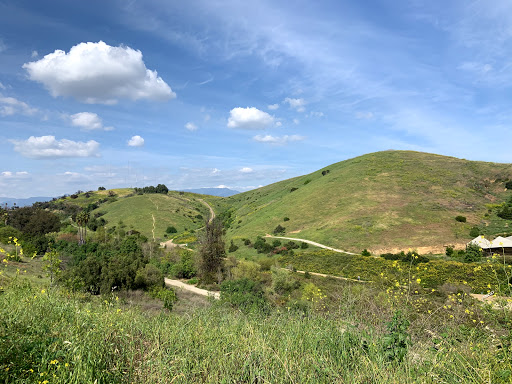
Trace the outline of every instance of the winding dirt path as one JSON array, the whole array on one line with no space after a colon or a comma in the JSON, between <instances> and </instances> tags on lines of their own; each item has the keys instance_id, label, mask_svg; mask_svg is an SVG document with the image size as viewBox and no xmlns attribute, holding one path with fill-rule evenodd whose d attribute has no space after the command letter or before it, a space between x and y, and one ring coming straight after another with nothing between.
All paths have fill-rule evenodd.
<instances>
[{"instance_id":1,"label":"winding dirt path","mask_svg":"<svg viewBox=\"0 0 512 384\"><path fill-rule=\"evenodd\" d=\"M322 248L330 250L335 252L348 254L353 255L358 255L358 254L338 249L331 247L315 242L308 240L296 238L273 236L267 233L265 237L270 238L285 239L287 240L298 241L306 243Z\"/></svg>"},{"instance_id":2,"label":"winding dirt path","mask_svg":"<svg viewBox=\"0 0 512 384\"><path fill-rule=\"evenodd\" d=\"M207 297L212 297L215 299L220 299L220 293L206 290L181 282L183 281L165 278L165 283L167 286L174 287L186 290L199 295Z\"/></svg>"},{"instance_id":3,"label":"winding dirt path","mask_svg":"<svg viewBox=\"0 0 512 384\"><path fill-rule=\"evenodd\" d=\"M198 198L198 200L210 210L210 217L208 221L208 223L211 223L216 216L214 211L213 209L207 202L202 199Z\"/></svg>"}]
</instances>

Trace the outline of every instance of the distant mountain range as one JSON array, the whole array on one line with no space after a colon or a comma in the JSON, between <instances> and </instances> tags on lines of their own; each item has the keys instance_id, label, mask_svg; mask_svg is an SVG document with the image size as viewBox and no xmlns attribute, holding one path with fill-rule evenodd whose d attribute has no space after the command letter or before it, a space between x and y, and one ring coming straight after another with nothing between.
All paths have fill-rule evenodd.
<instances>
[{"instance_id":1,"label":"distant mountain range","mask_svg":"<svg viewBox=\"0 0 512 384\"><path fill-rule=\"evenodd\" d=\"M44 202L49 201L53 199L53 197L31 197L23 199L17 198L4 197L0 197L0 204L3 208L4 207L6 203L9 207L11 207L15 205L19 207L28 206L29 206L36 202Z\"/></svg>"},{"instance_id":2,"label":"distant mountain range","mask_svg":"<svg viewBox=\"0 0 512 384\"><path fill-rule=\"evenodd\" d=\"M185 189L181 191L200 194L216 196L223 197L227 197L241 193L238 191L227 188L200 188L196 189Z\"/></svg>"}]
</instances>

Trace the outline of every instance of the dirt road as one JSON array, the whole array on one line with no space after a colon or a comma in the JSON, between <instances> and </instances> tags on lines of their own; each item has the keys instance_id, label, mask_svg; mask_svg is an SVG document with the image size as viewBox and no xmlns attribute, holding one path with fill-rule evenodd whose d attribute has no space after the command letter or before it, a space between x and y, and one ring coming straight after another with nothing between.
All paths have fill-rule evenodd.
<instances>
[{"instance_id":1,"label":"dirt road","mask_svg":"<svg viewBox=\"0 0 512 384\"><path fill-rule=\"evenodd\" d=\"M213 209L207 202L202 199L197 199L210 210L210 217L208 221L210 223L212 222L215 217L215 213Z\"/></svg>"},{"instance_id":2,"label":"dirt road","mask_svg":"<svg viewBox=\"0 0 512 384\"><path fill-rule=\"evenodd\" d=\"M165 278L165 283L167 286L174 287L189 291L196 294L208 297L212 297L216 299L220 299L220 293L218 292L209 291L204 289L199 288L192 285L187 284L181 281Z\"/></svg>"},{"instance_id":3,"label":"dirt road","mask_svg":"<svg viewBox=\"0 0 512 384\"><path fill-rule=\"evenodd\" d=\"M273 238L290 240L294 241L298 241L306 243L322 248L334 251L335 252L343 253L353 255L357 255L356 253L352 253L347 251L334 248L315 242L308 240L303 239L286 237L274 236L267 234L265 237Z\"/></svg>"}]
</instances>

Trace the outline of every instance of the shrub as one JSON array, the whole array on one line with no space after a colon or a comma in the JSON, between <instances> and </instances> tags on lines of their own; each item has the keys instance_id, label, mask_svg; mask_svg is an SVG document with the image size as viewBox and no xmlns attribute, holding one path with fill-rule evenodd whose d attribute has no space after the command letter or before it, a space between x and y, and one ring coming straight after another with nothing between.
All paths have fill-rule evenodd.
<instances>
[{"instance_id":1,"label":"shrub","mask_svg":"<svg viewBox=\"0 0 512 384\"><path fill-rule=\"evenodd\" d=\"M230 247L229 245L228 252L231 253L236 251L240 248L238 246L234 244L233 240L231 240Z\"/></svg>"},{"instance_id":2,"label":"shrub","mask_svg":"<svg viewBox=\"0 0 512 384\"><path fill-rule=\"evenodd\" d=\"M300 247L301 249L305 249L309 248L309 244L305 242L302 242Z\"/></svg>"},{"instance_id":3,"label":"shrub","mask_svg":"<svg viewBox=\"0 0 512 384\"><path fill-rule=\"evenodd\" d=\"M497 213L498 217L508 220L512 220L512 207L511 207L507 204L505 204L503 208Z\"/></svg>"},{"instance_id":4,"label":"shrub","mask_svg":"<svg viewBox=\"0 0 512 384\"><path fill-rule=\"evenodd\" d=\"M272 288L276 293L281 294L285 294L289 293L293 290L299 288L300 284L293 276L291 272L283 269L273 267L271 270L272 272Z\"/></svg>"},{"instance_id":5,"label":"shrub","mask_svg":"<svg viewBox=\"0 0 512 384\"><path fill-rule=\"evenodd\" d=\"M155 266L151 264L147 264L142 268L137 271L134 283L135 287L147 290L150 290L156 287L161 287L160 288L164 286L164 277L162 272Z\"/></svg>"},{"instance_id":6,"label":"shrub","mask_svg":"<svg viewBox=\"0 0 512 384\"><path fill-rule=\"evenodd\" d=\"M451 257L453 256L454 252L454 251L453 247L448 246L447 248L446 246L446 250L445 252L446 256Z\"/></svg>"},{"instance_id":7,"label":"shrub","mask_svg":"<svg viewBox=\"0 0 512 384\"><path fill-rule=\"evenodd\" d=\"M482 249L477 245L471 243L467 245L465 254L464 258L464 262L468 262L467 263L480 261L483 254Z\"/></svg>"},{"instance_id":8,"label":"shrub","mask_svg":"<svg viewBox=\"0 0 512 384\"><path fill-rule=\"evenodd\" d=\"M250 239L244 239L243 242L244 240L244 245L249 246L252 244Z\"/></svg>"},{"instance_id":9,"label":"shrub","mask_svg":"<svg viewBox=\"0 0 512 384\"><path fill-rule=\"evenodd\" d=\"M508 189L512 189L512 180L511 180L509 182L508 180L505 184L505 187Z\"/></svg>"},{"instance_id":10,"label":"shrub","mask_svg":"<svg viewBox=\"0 0 512 384\"><path fill-rule=\"evenodd\" d=\"M304 185L306 185L310 183L311 181L311 179L307 179L306 181L305 179Z\"/></svg>"},{"instance_id":11,"label":"shrub","mask_svg":"<svg viewBox=\"0 0 512 384\"><path fill-rule=\"evenodd\" d=\"M190 279L196 275L197 271L193 258L189 252L185 252L181 257L180 261L176 264L172 266L171 271L172 275L178 278Z\"/></svg>"},{"instance_id":12,"label":"shrub","mask_svg":"<svg viewBox=\"0 0 512 384\"><path fill-rule=\"evenodd\" d=\"M322 171L322 176L324 176L328 174L329 172L330 174L330 170L326 170Z\"/></svg>"},{"instance_id":13,"label":"shrub","mask_svg":"<svg viewBox=\"0 0 512 384\"><path fill-rule=\"evenodd\" d=\"M290 192L294 192L295 191L299 189L296 187L292 187L290 190Z\"/></svg>"},{"instance_id":14,"label":"shrub","mask_svg":"<svg viewBox=\"0 0 512 384\"><path fill-rule=\"evenodd\" d=\"M177 233L177 229L173 226L168 226L166 230L167 235L168 234Z\"/></svg>"},{"instance_id":15,"label":"shrub","mask_svg":"<svg viewBox=\"0 0 512 384\"><path fill-rule=\"evenodd\" d=\"M465 216L464 216L459 215L455 217L455 220L459 222L466 222L467 220Z\"/></svg>"},{"instance_id":16,"label":"shrub","mask_svg":"<svg viewBox=\"0 0 512 384\"><path fill-rule=\"evenodd\" d=\"M284 217L283 220L285 222L290 220L289 217Z\"/></svg>"},{"instance_id":17,"label":"shrub","mask_svg":"<svg viewBox=\"0 0 512 384\"><path fill-rule=\"evenodd\" d=\"M480 234L480 229L478 227L474 226L475 227L472 227L469 233L470 236L474 238L475 237L479 236Z\"/></svg>"},{"instance_id":18,"label":"shrub","mask_svg":"<svg viewBox=\"0 0 512 384\"><path fill-rule=\"evenodd\" d=\"M174 304L178 299L174 290L175 289L163 287L156 288L155 286L155 288L151 290L150 295L155 298L159 299L163 301L163 306L170 311L173 309Z\"/></svg>"},{"instance_id":19,"label":"shrub","mask_svg":"<svg viewBox=\"0 0 512 384\"><path fill-rule=\"evenodd\" d=\"M106 188L102 186L101 185L98 189L98 191L102 191L106 190Z\"/></svg>"},{"instance_id":20,"label":"shrub","mask_svg":"<svg viewBox=\"0 0 512 384\"><path fill-rule=\"evenodd\" d=\"M361 253L362 256L371 256L371 253L366 249L364 249Z\"/></svg>"},{"instance_id":21,"label":"shrub","mask_svg":"<svg viewBox=\"0 0 512 384\"><path fill-rule=\"evenodd\" d=\"M235 267L231 269L233 279L237 280L246 278L255 281L259 281L261 277L260 272L261 266L257 263L252 261L244 260L240 260Z\"/></svg>"},{"instance_id":22,"label":"shrub","mask_svg":"<svg viewBox=\"0 0 512 384\"><path fill-rule=\"evenodd\" d=\"M273 233L276 235L280 234L284 234L286 229L287 228L280 226L282 225L278 225L274 230Z\"/></svg>"},{"instance_id":23,"label":"shrub","mask_svg":"<svg viewBox=\"0 0 512 384\"><path fill-rule=\"evenodd\" d=\"M272 242L272 246L275 248L278 247L282 245L282 242L280 240L276 239Z\"/></svg>"},{"instance_id":24,"label":"shrub","mask_svg":"<svg viewBox=\"0 0 512 384\"><path fill-rule=\"evenodd\" d=\"M223 282L220 287L221 295L221 301L228 303L232 306L238 308L245 310L259 310L265 307L266 302L265 300L263 291L260 284L247 278L236 280Z\"/></svg>"}]
</instances>

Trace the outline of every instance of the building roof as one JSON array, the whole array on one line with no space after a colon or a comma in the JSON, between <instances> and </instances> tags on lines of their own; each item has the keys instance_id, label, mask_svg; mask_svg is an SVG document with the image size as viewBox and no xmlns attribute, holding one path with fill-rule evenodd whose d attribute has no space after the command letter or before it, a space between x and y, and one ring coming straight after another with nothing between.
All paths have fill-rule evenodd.
<instances>
[{"instance_id":1,"label":"building roof","mask_svg":"<svg viewBox=\"0 0 512 384\"><path fill-rule=\"evenodd\" d=\"M483 249L502 248L512 248L512 236L506 238L499 236L491 241L487 239L483 236L479 236L474 239L470 241L470 244L475 244L479 246Z\"/></svg>"}]
</instances>

